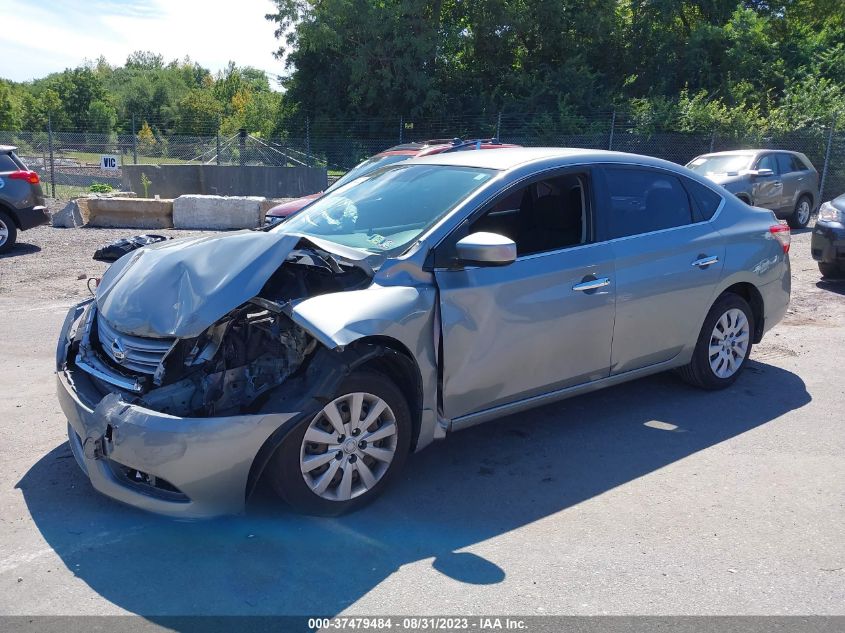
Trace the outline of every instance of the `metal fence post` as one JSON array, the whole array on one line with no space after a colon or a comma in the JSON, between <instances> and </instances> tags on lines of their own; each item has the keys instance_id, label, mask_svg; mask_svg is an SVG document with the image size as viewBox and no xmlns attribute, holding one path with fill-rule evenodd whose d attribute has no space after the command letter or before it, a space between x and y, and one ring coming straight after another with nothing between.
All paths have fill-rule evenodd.
<instances>
[{"instance_id":1,"label":"metal fence post","mask_svg":"<svg viewBox=\"0 0 845 633\"><path fill-rule=\"evenodd\" d=\"M51 121L51 116L48 112L48 145L50 161L50 171L51 193L52 193L51 197L56 198L55 181L55 172L54 167L55 167L53 143L53 137Z\"/></svg>"},{"instance_id":2,"label":"metal fence post","mask_svg":"<svg viewBox=\"0 0 845 633\"><path fill-rule=\"evenodd\" d=\"M612 113L609 136L608 150L612 150L616 116L616 110L614 109Z\"/></svg>"},{"instance_id":3,"label":"metal fence post","mask_svg":"<svg viewBox=\"0 0 845 633\"><path fill-rule=\"evenodd\" d=\"M311 152L310 129L310 117L306 117L306 151L307 163L310 168L312 163L311 158Z\"/></svg>"},{"instance_id":4,"label":"metal fence post","mask_svg":"<svg viewBox=\"0 0 845 633\"><path fill-rule=\"evenodd\" d=\"M502 114L500 110L498 113L497 119L496 130L496 139L500 139L502 137L500 136L501 126Z\"/></svg>"},{"instance_id":5,"label":"metal fence post","mask_svg":"<svg viewBox=\"0 0 845 633\"><path fill-rule=\"evenodd\" d=\"M132 118L132 142L133 160L133 164L137 164L137 140L136 127L135 116L133 113Z\"/></svg>"},{"instance_id":6,"label":"metal fence post","mask_svg":"<svg viewBox=\"0 0 845 633\"><path fill-rule=\"evenodd\" d=\"M216 163L219 167L221 159L220 156L221 152L220 137L220 117L218 116L216 132Z\"/></svg>"},{"instance_id":7,"label":"metal fence post","mask_svg":"<svg viewBox=\"0 0 845 633\"><path fill-rule=\"evenodd\" d=\"M247 130L244 128L239 128L239 166L243 167L245 163L246 145Z\"/></svg>"},{"instance_id":8,"label":"metal fence post","mask_svg":"<svg viewBox=\"0 0 845 633\"><path fill-rule=\"evenodd\" d=\"M716 131L715 127L712 131L711 136L709 152L712 153L714 152L715 144Z\"/></svg>"},{"instance_id":9,"label":"metal fence post","mask_svg":"<svg viewBox=\"0 0 845 633\"><path fill-rule=\"evenodd\" d=\"M827 175L831 149L837 120L835 113L831 121L831 122L831 123L825 155L824 163L819 188L819 202L824 201L824 188Z\"/></svg>"},{"instance_id":10,"label":"metal fence post","mask_svg":"<svg viewBox=\"0 0 845 633\"><path fill-rule=\"evenodd\" d=\"M404 130L404 116L400 114L399 133L399 144L403 144Z\"/></svg>"}]
</instances>

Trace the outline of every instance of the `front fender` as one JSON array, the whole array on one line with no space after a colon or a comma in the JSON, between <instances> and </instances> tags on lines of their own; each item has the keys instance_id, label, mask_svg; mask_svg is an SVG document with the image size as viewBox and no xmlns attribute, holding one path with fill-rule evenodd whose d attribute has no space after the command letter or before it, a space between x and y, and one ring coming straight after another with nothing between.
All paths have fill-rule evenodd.
<instances>
[{"instance_id":1,"label":"front fender","mask_svg":"<svg viewBox=\"0 0 845 633\"><path fill-rule=\"evenodd\" d=\"M375 283L365 289L321 295L306 299L294 305L291 312L291 319L329 349L341 349L357 341L372 337L395 340L411 352L417 365L422 383L422 426L417 445L418 450L442 434L437 421L437 353L439 333L436 328L435 310L437 299L436 288L427 284L384 286Z\"/></svg>"}]
</instances>

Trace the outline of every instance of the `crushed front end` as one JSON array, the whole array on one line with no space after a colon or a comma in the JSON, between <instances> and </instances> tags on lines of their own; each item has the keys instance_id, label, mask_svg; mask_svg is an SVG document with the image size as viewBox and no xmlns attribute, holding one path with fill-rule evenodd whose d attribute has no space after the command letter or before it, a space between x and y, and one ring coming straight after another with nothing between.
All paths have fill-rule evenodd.
<instances>
[{"instance_id":1,"label":"crushed front end","mask_svg":"<svg viewBox=\"0 0 845 633\"><path fill-rule=\"evenodd\" d=\"M329 352L289 317L290 299L357 287L370 282L362 269L342 268L313 253L296 252L269 277L258 295L229 311L195 336L143 336L123 331L119 323L107 320L94 299L71 308L60 333L56 361L58 397L68 421L69 442L76 460L97 490L124 503L166 515L193 518L235 513L243 510L254 461L267 440L295 423L305 404L302 378L314 358Z\"/></svg>"}]
</instances>

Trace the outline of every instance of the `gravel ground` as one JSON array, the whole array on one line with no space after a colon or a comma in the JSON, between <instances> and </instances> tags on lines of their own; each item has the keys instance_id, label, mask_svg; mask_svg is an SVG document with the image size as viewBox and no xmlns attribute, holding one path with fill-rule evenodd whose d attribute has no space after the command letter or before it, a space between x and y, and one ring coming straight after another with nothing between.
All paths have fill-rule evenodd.
<instances>
[{"instance_id":1,"label":"gravel ground","mask_svg":"<svg viewBox=\"0 0 845 633\"><path fill-rule=\"evenodd\" d=\"M793 298L789 315L754 348L748 368L732 388L711 394L685 386L668 372L473 427L411 457L401 478L370 507L347 517L328 519L291 515L264 491L249 503L245 516L202 522L178 522L125 507L96 493L75 464L66 441L66 423L56 401L53 371L56 334L70 304L89 293L79 276L99 275L106 267L89 259L99 245L136 232L129 230L40 228L22 233L22 243L0 263L0 615L139 614L147 617L198 614L402 615L551 615L778 615L845 614L845 434L842 427L845 282L824 282L809 255L810 231L795 233L792 246ZM68 621L68 630L83 629L86 620Z\"/></svg>"}]
</instances>

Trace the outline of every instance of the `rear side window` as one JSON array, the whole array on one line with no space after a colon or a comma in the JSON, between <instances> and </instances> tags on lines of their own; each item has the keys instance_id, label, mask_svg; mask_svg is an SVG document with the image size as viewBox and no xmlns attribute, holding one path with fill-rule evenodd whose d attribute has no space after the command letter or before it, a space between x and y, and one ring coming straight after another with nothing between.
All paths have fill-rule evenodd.
<instances>
[{"instance_id":1,"label":"rear side window","mask_svg":"<svg viewBox=\"0 0 845 633\"><path fill-rule=\"evenodd\" d=\"M791 154L792 171L804 171L810 169L799 157Z\"/></svg>"},{"instance_id":2,"label":"rear side window","mask_svg":"<svg viewBox=\"0 0 845 633\"><path fill-rule=\"evenodd\" d=\"M611 239L661 230L686 225L692 223L692 216L689 198L678 177L667 173L654 170L634 168L607 167L602 170L605 184L603 193L609 234Z\"/></svg>"},{"instance_id":3,"label":"rear side window","mask_svg":"<svg viewBox=\"0 0 845 633\"><path fill-rule=\"evenodd\" d=\"M0 172L10 172L19 170L19 166L15 162L10 155L6 153L2 153L0 156Z\"/></svg>"},{"instance_id":4,"label":"rear side window","mask_svg":"<svg viewBox=\"0 0 845 633\"><path fill-rule=\"evenodd\" d=\"M688 192L693 203L703 220L710 220L715 214L722 200L722 197L707 187L691 179L684 179L683 183Z\"/></svg>"}]
</instances>

